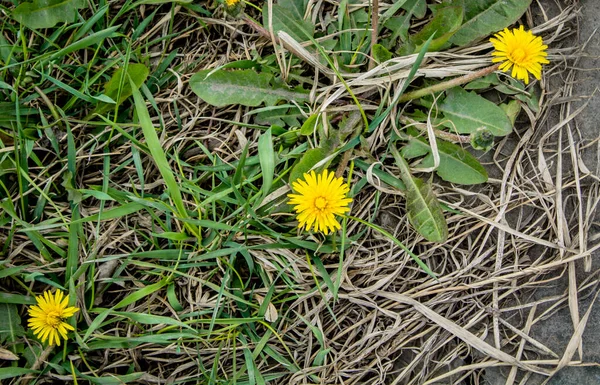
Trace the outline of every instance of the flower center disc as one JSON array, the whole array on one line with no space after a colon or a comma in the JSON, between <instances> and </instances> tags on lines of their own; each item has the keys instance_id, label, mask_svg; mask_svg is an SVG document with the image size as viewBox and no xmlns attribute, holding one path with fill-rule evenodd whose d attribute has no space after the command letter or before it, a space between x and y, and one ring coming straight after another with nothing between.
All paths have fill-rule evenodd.
<instances>
[{"instance_id":1,"label":"flower center disc","mask_svg":"<svg viewBox=\"0 0 600 385\"><path fill-rule=\"evenodd\" d=\"M327 205L327 200L323 197L317 197L314 202L314 206L319 210L323 210Z\"/></svg>"},{"instance_id":2,"label":"flower center disc","mask_svg":"<svg viewBox=\"0 0 600 385\"><path fill-rule=\"evenodd\" d=\"M46 317L46 324L52 327L57 327L61 322L60 314L56 311L52 311L48 313Z\"/></svg>"},{"instance_id":3,"label":"flower center disc","mask_svg":"<svg viewBox=\"0 0 600 385\"><path fill-rule=\"evenodd\" d=\"M520 63L521 62L525 59L526 55L525 51L521 48L516 48L512 53L513 60Z\"/></svg>"}]
</instances>

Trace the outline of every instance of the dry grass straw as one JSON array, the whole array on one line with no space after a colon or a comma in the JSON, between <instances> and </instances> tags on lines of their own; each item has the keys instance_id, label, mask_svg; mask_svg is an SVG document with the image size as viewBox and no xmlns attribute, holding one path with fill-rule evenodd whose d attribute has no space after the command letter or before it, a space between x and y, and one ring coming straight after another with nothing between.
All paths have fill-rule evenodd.
<instances>
[{"instance_id":1,"label":"dry grass straw","mask_svg":"<svg viewBox=\"0 0 600 385\"><path fill-rule=\"evenodd\" d=\"M300 314L325 334L332 350L332 360L317 372L328 383L360 384L373 383L410 384L457 383L487 367L505 366L508 385L530 372L551 376L566 365L581 365L582 350L581 339L595 297L581 320L578 315L580 298L598 285L598 274L592 274L585 285L578 283L575 274L576 264L585 261L586 271L590 271L592 254L599 245L588 248L587 235L593 223L589 207L595 207L598 200L596 181L582 162L573 120L582 109L573 110L571 106L573 71L565 65L577 57L577 51L550 49L554 65L548 69L543 85L547 87L538 113L525 108L528 119L516 135L500 144L493 155L491 167L497 167L500 176L481 191L468 191L443 185L436 186L443 200L462 213L449 218L451 238L445 245L425 245L412 233L402 213L402 202L383 188L379 220L384 221L397 238L419 250L419 254L439 275L439 283L430 280L410 263L408 256L393 247L391 242L373 233L350 250L345 262L343 292L333 309L337 322L330 316L322 299L301 297L290 310ZM489 65L485 52L490 44L485 44L449 52L428 54L426 64L418 71L420 76L444 78L463 74ZM395 58L362 74L346 74L348 83L357 94L400 87L415 57ZM538 323L548 316L548 309L555 311L567 302L571 310L574 333L565 352L555 352L531 335ZM546 42L557 44L574 32L571 25L577 5L573 4L534 28L534 32L543 34ZM347 92L340 83L320 88L315 99L320 111L324 111ZM543 295L545 285L557 281L564 273L568 279L568 291L560 295L534 300L530 297ZM370 216L375 196L373 192L363 194L354 209L362 219ZM288 327L300 341L313 340L304 322L299 320ZM297 54L311 54L287 36L280 33L279 38ZM382 129L381 140L373 139L371 152L376 155L383 146L388 127ZM298 344L296 354L310 362L314 352ZM556 86L558 76L566 76L567 81ZM328 76L334 75L319 66L318 70ZM314 57L304 57L306 63L314 63ZM367 175L370 184L376 184L371 175ZM369 101L365 100L364 110L369 110ZM351 233L359 226L350 225Z\"/></svg>"},{"instance_id":2,"label":"dry grass straw","mask_svg":"<svg viewBox=\"0 0 600 385\"><path fill-rule=\"evenodd\" d=\"M352 214L364 220L375 220L420 256L440 278L435 282L415 265L409 255L375 232L368 232L347 249L342 268L342 284L337 302L325 286L315 291L315 272L302 250L249 250L256 264L273 277L285 270L289 284L278 283L274 293L286 293L266 346L294 361L300 369L271 383L310 384L314 374L325 384L466 384L467 377L474 381L487 369L501 367L509 385L534 372L548 377L564 366L586 365L581 339L592 305L580 319L578 303L598 287L598 270L579 282L574 269L584 261L587 272L593 267L591 257L600 245L590 234L593 216L600 198L598 182L580 156L584 146L572 121L579 111L572 108L575 49L559 47L574 34L573 21L577 7L575 2L533 28L551 44L539 112L524 107L527 119L489 154L487 167L494 176L486 186L470 189L435 183L438 197L457 212L446 212L451 236L445 244L428 244L411 229L404 214L404 202L398 191L379 183L372 174L356 172L355 179L367 178L369 184L355 200ZM245 107L214 108L198 100L186 84L193 71L251 57L251 50L268 51L272 43L239 22L200 18L221 33L208 34L205 29L190 30L182 40L180 59L186 72L177 74L178 86L155 95L164 122L163 149L194 165L206 159L205 153L191 149L200 142L226 162L237 161L247 141L254 152L259 132L243 124L251 122ZM238 366L245 361L241 348L233 346L225 329L198 345L145 343L133 348L89 352L88 361L104 362L98 372L125 371L130 365L147 373L146 381L159 384L198 379L200 363L209 368L217 359L220 373L233 373L234 354ZM135 289L136 282L153 279L142 263L136 263L135 273L110 257L132 253L143 243L136 234L153 231L151 220L140 213L116 220L84 225L90 247L83 245L83 260L98 264L98 282L109 278L116 269L122 269L119 287L96 299L97 305L107 308L115 298ZM177 295L185 310L177 313L159 292L122 310L177 318L186 313L214 308L219 297L202 282L218 281L222 276L194 268L177 281ZM416 57L410 56L390 60L363 73L344 74L349 86L361 99L365 111L375 110L386 89L399 89ZM278 49L291 48L317 75L312 110L325 112L356 109L332 71L318 63L305 48L281 33ZM440 78L462 75L489 65L489 42L474 46L428 55L417 76ZM565 305L570 307L574 332L566 351L556 351L534 333L539 324ZM79 147L78 159L88 171L80 177L81 185L102 185L102 150L94 147L94 137L88 137ZM131 167L111 175L111 183L121 190L140 189L151 192L164 183L145 155L145 183L142 187ZM386 119L368 139L372 156L382 156L394 122ZM12 249L9 258L40 259L26 237L16 234L19 246ZM127 337L137 333L134 323L113 323L105 335ZM263 375L289 371L268 357L256 359ZM544 288L564 278L569 279L567 292L545 295ZM239 236L238 242L250 245L275 242L269 236ZM122 163L133 155L126 146L112 149L110 154ZM322 366L311 366L320 349L331 349ZM337 270L339 254L323 258L329 271ZM162 20L146 35L165 33L169 24ZM356 235L364 227L349 221L348 236ZM96 214L97 208L83 203L82 216ZM95 316L82 310L84 321L90 325ZM276 191L266 200L280 200L284 192ZM399 176L392 164L385 171ZM173 28L185 28L184 17ZM229 298L221 298L232 308L236 306ZM318 341L316 329L322 334L324 346ZM40 174L38 184L50 183ZM179 111L178 118L172 108L175 102ZM324 4L317 1L313 13ZM52 266L45 265L44 272L52 271ZM391 103L393 93L383 103ZM71 376L58 376L63 381Z\"/></svg>"}]
</instances>

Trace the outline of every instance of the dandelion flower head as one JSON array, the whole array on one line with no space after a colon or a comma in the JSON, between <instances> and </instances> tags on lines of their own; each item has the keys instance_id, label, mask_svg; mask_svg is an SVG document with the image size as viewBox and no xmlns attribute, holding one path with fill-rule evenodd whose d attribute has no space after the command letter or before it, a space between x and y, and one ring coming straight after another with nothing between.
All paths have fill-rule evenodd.
<instances>
[{"instance_id":1,"label":"dandelion flower head","mask_svg":"<svg viewBox=\"0 0 600 385\"><path fill-rule=\"evenodd\" d=\"M75 314L79 309L75 307L68 307L69 296L64 294L61 290L57 290L53 295L50 291L46 291L41 295L36 297L37 305L31 306L29 310L29 318L28 326L32 329L34 334L44 343L48 339L49 346L55 344L60 347L61 337L66 340L68 330L74 330L73 327L64 321Z\"/></svg>"},{"instance_id":2,"label":"dandelion flower head","mask_svg":"<svg viewBox=\"0 0 600 385\"><path fill-rule=\"evenodd\" d=\"M292 187L295 193L289 194L290 204L295 206L294 209L297 213L298 227L308 230L321 231L326 234L341 227L335 215L342 215L349 211L349 205L352 201L352 198L348 198L349 186L344 182L342 178L336 178L333 172L329 172L325 169L321 174L317 174L313 171L304 174L303 177L292 183Z\"/></svg>"},{"instance_id":3,"label":"dandelion flower head","mask_svg":"<svg viewBox=\"0 0 600 385\"><path fill-rule=\"evenodd\" d=\"M517 79L522 80L528 85L530 72L537 80L541 80L542 64L548 64L546 49L549 47L543 44L542 38L534 35L531 31L525 31L523 25L510 31L506 28L496 34L489 40L496 50L491 54L495 57L491 60L495 63L501 62L499 69L505 72L512 68L511 76Z\"/></svg>"},{"instance_id":4,"label":"dandelion flower head","mask_svg":"<svg viewBox=\"0 0 600 385\"><path fill-rule=\"evenodd\" d=\"M228 7L232 7L238 4L241 0L225 0L225 2Z\"/></svg>"}]
</instances>

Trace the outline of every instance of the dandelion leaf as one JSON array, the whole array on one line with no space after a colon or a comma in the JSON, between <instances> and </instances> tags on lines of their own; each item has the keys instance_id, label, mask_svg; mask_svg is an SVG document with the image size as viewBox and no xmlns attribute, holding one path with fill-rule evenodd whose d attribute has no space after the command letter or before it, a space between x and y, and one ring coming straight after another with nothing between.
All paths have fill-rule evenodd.
<instances>
[{"instance_id":1,"label":"dandelion leaf","mask_svg":"<svg viewBox=\"0 0 600 385\"><path fill-rule=\"evenodd\" d=\"M448 227L441 207L430 185L419 178L412 176L407 162L398 152L396 148L392 147L392 152L400 170L401 178L406 187L405 194L406 199L407 215L410 223L415 229L420 234L429 241L434 242L443 242L447 240L448 236Z\"/></svg>"},{"instance_id":2,"label":"dandelion leaf","mask_svg":"<svg viewBox=\"0 0 600 385\"><path fill-rule=\"evenodd\" d=\"M447 240L448 236L448 228L440 205L430 185L419 178L412 177L408 178L402 178L407 187L406 193L408 217L410 223L424 238L432 242L443 242Z\"/></svg>"},{"instance_id":3,"label":"dandelion leaf","mask_svg":"<svg viewBox=\"0 0 600 385\"><path fill-rule=\"evenodd\" d=\"M456 45L463 46L503 29L517 21L525 12L531 4L531 0L454 0L452 3L459 6L464 6L465 12L464 22L457 32L450 38L450 42Z\"/></svg>"},{"instance_id":4,"label":"dandelion leaf","mask_svg":"<svg viewBox=\"0 0 600 385\"><path fill-rule=\"evenodd\" d=\"M217 71L207 70L200 71L190 78L191 89L204 101L214 106L220 107L233 104L254 107L262 104L273 105L281 100L301 102L308 100L308 92L301 89L291 89L281 85L271 85L272 75L264 73L258 73L252 69L234 71L218 70Z\"/></svg>"},{"instance_id":5,"label":"dandelion leaf","mask_svg":"<svg viewBox=\"0 0 600 385\"><path fill-rule=\"evenodd\" d=\"M133 94L131 84L128 78L131 78L136 88L136 90L140 88L147 78L149 74L149 70L144 64L138 63L129 63L126 70L128 77L123 75L124 68L120 68L116 70L109 81L104 86L105 90L103 96L105 99L114 101L114 103L100 102L93 113L102 114L115 108L115 104L120 105Z\"/></svg>"},{"instance_id":6,"label":"dandelion leaf","mask_svg":"<svg viewBox=\"0 0 600 385\"><path fill-rule=\"evenodd\" d=\"M0 343L9 342L15 342L18 338L24 334L24 330L21 324L21 320L18 314L16 305L4 303L0 303Z\"/></svg>"},{"instance_id":7,"label":"dandelion leaf","mask_svg":"<svg viewBox=\"0 0 600 385\"><path fill-rule=\"evenodd\" d=\"M77 17L78 9L85 7L87 3L85 0L35 0L32 2L22 3L14 9L12 15L14 19L29 28L34 29L50 28L60 23L71 23L75 21Z\"/></svg>"},{"instance_id":8,"label":"dandelion leaf","mask_svg":"<svg viewBox=\"0 0 600 385\"><path fill-rule=\"evenodd\" d=\"M456 87L447 91L447 96L443 103L439 106L439 110L449 122L445 125L453 131L463 134L470 134L482 128L486 128L496 136L504 136L510 134L513 126L507 115L502 109L492 102L473 92L468 92L460 87Z\"/></svg>"}]
</instances>

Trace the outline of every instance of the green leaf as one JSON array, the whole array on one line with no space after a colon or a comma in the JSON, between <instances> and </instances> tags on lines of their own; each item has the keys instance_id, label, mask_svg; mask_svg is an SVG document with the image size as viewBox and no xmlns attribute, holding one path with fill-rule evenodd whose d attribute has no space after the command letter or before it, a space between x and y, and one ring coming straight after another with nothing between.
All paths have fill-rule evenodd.
<instances>
[{"instance_id":1,"label":"green leaf","mask_svg":"<svg viewBox=\"0 0 600 385\"><path fill-rule=\"evenodd\" d=\"M473 90L490 88L492 86L500 84L498 77L495 73L493 73L474 80L468 83L464 87L464 89L469 90Z\"/></svg>"},{"instance_id":2,"label":"green leaf","mask_svg":"<svg viewBox=\"0 0 600 385\"><path fill-rule=\"evenodd\" d=\"M25 125L27 121L27 116L31 115L35 115L40 113L34 109L27 107L23 105L19 105L19 114L17 111L15 103L9 102L0 102L0 127L11 129L16 128L17 120L20 120L23 125Z\"/></svg>"},{"instance_id":3,"label":"green leaf","mask_svg":"<svg viewBox=\"0 0 600 385\"><path fill-rule=\"evenodd\" d=\"M505 136L512 132L512 125L506 114L502 109L492 102L475 93L466 91L459 87L455 87L445 92L447 96L443 103L438 108L451 123L446 124L451 130L460 133L472 133L482 127L486 128L496 136Z\"/></svg>"},{"instance_id":4,"label":"green leaf","mask_svg":"<svg viewBox=\"0 0 600 385\"><path fill-rule=\"evenodd\" d=\"M150 314L130 312L118 312L116 311L112 314L128 318L135 322L142 324L151 325L171 325L178 326L182 328L186 328L191 330L195 330L195 329L184 323L176 319L169 317L161 316Z\"/></svg>"},{"instance_id":5,"label":"green leaf","mask_svg":"<svg viewBox=\"0 0 600 385\"><path fill-rule=\"evenodd\" d=\"M385 62L391 59L393 55L392 54L387 48L380 44L375 44L373 47L373 55L376 62L381 63Z\"/></svg>"},{"instance_id":6,"label":"green leaf","mask_svg":"<svg viewBox=\"0 0 600 385\"><path fill-rule=\"evenodd\" d=\"M190 80L190 85L193 91L202 99L206 102L214 106L220 107L233 104L239 104L254 107L264 103L272 106L281 100L294 100L298 102L308 101L309 97L308 93L304 90L300 91L289 89L282 86L270 85L272 75L264 73L258 73L253 70L228 71L222 70L214 71L208 70L204 70L194 74ZM208 76L210 72L214 72Z\"/></svg>"},{"instance_id":7,"label":"green leaf","mask_svg":"<svg viewBox=\"0 0 600 385\"><path fill-rule=\"evenodd\" d=\"M521 106L519 102L516 100L511 100L507 103L504 103L499 105L499 106L507 115L513 126L521 110Z\"/></svg>"},{"instance_id":8,"label":"green leaf","mask_svg":"<svg viewBox=\"0 0 600 385\"><path fill-rule=\"evenodd\" d=\"M447 240L448 236L448 231L447 224L440 205L431 187L428 183L424 183L421 179L412 176L408 164L393 145L391 150L398 165L401 173L401 177L406 187L406 204L408 217L409 221L416 231L426 239L432 242L443 242Z\"/></svg>"},{"instance_id":9,"label":"green leaf","mask_svg":"<svg viewBox=\"0 0 600 385\"><path fill-rule=\"evenodd\" d=\"M284 0L272 5L272 23L273 31L276 37L279 31L284 31L297 41L301 43L312 39L314 34L314 25L308 20L304 20L304 16L306 8L306 3L302 0ZM263 8L263 25L268 31L270 25L268 5L266 1Z\"/></svg>"},{"instance_id":10,"label":"green leaf","mask_svg":"<svg viewBox=\"0 0 600 385\"><path fill-rule=\"evenodd\" d=\"M15 367L7 367L5 368L0 368L0 380L12 378L17 377L21 377L27 374L34 373L38 371L25 368Z\"/></svg>"},{"instance_id":11,"label":"green leaf","mask_svg":"<svg viewBox=\"0 0 600 385\"><path fill-rule=\"evenodd\" d=\"M246 114L246 116L255 115L254 122L255 124L272 126L273 125L283 127L297 127L301 125L299 119L303 119L304 116L299 108L294 105L288 104L283 105L271 106L256 109Z\"/></svg>"},{"instance_id":12,"label":"green leaf","mask_svg":"<svg viewBox=\"0 0 600 385\"><path fill-rule=\"evenodd\" d=\"M310 170L319 162L326 158L330 153L330 149L325 147L320 147L312 149L305 152L301 159L294 165L290 173L289 182L292 183L303 176L305 172L306 174Z\"/></svg>"},{"instance_id":13,"label":"green leaf","mask_svg":"<svg viewBox=\"0 0 600 385\"><path fill-rule=\"evenodd\" d=\"M416 48L415 52L418 52L421 48L424 42L431 36L435 34L434 39L432 40L428 49L430 51L436 51L441 49L458 29L461 25L463 17L463 10L461 7L449 6L447 7L435 8L433 18L417 33L411 36L410 38L413 44L415 44Z\"/></svg>"},{"instance_id":14,"label":"green leaf","mask_svg":"<svg viewBox=\"0 0 600 385\"><path fill-rule=\"evenodd\" d=\"M275 171L275 156L271 132L271 128L259 137L258 144L258 152L262 175L263 182L261 187L263 194L262 196L265 197L269 194L272 184Z\"/></svg>"},{"instance_id":15,"label":"green leaf","mask_svg":"<svg viewBox=\"0 0 600 385\"><path fill-rule=\"evenodd\" d=\"M459 6L464 6L465 12L465 22L455 34L448 40L455 45L464 46L474 41L485 37L492 33L497 32L514 23L522 16L529 7L532 0L456 0L452 3Z\"/></svg>"},{"instance_id":16,"label":"green leaf","mask_svg":"<svg viewBox=\"0 0 600 385\"><path fill-rule=\"evenodd\" d=\"M122 26L117 25L97 32L92 33L92 34L74 42L68 46L61 49L49 55L48 60L52 60L60 58L70 53L87 47L93 45L101 43L104 39L112 37L116 35L116 31Z\"/></svg>"},{"instance_id":17,"label":"green leaf","mask_svg":"<svg viewBox=\"0 0 600 385\"><path fill-rule=\"evenodd\" d=\"M131 84L128 80L127 75L131 78L137 91L147 78L149 74L149 69L144 64L136 63L130 63L127 67L127 71L124 75L124 68L120 68L116 70L111 78L105 85L105 89L104 96L116 101L117 106L121 104L128 98L131 97L133 93ZM101 102L94 111L94 113L102 114L110 110L115 108L115 104L112 104Z\"/></svg>"},{"instance_id":18,"label":"green leaf","mask_svg":"<svg viewBox=\"0 0 600 385\"><path fill-rule=\"evenodd\" d=\"M135 87L134 80L130 78L128 79L134 100L135 110L146 142L151 155L167 187L169 195L175 206L177 215L182 220L187 218L188 216L182 196L180 188L180 182L178 182L168 160L165 152L156 132L148 110L139 90ZM189 230L191 234L198 235L193 226L184 226Z\"/></svg>"},{"instance_id":19,"label":"green leaf","mask_svg":"<svg viewBox=\"0 0 600 385\"><path fill-rule=\"evenodd\" d=\"M13 342L17 340L18 338L24 334L24 330L21 324L21 320L18 314L17 306L13 304L4 303L0 303L0 343L4 343L6 341Z\"/></svg>"},{"instance_id":20,"label":"green leaf","mask_svg":"<svg viewBox=\"0 0 600 385\"><path fill-rule=\"evenodd\" d=\"M384 22L384 26L392 31L393 33L390 39L393 43L399 36L405 42L408 38L408 30L411 24L411 18L414 16L420 19L425 16L427 9L427 4L425 0L407 0L400 7L406 11L404 15L389 18L388 20Z\"/></svg>"},{"instance_id":21,"label":"green leaf","mask_svg":"<svg viewBox=\"0 0 600 385\"><path fill-rule=\"evenodd\" d=\"M13 10L12 16L16 20L27 27L33 29L51 28L60 23L73 23L77 18L77 10L86 6L87 4L85 0L35 0L31 3L23 3Z\"/></svg>"},{"instance_id":22,"label":"green leaf","mask_svg":"<svg viewBox=\"0 0 600 385\"><path fill-rule=\"evenodd\" d=\"M403 147L400 152L402 156L406 159L412 159L421 157L427 155L430 151L430 147L426 144L415 138L411 138L407 144Z\"/></svg>"},{"instance_id":23,"label":"green leaf","mask_svg":"<svg viewBox=\"0 0 600 385\"><path fill-rule=\"evenodd\" d=\"M305 136L309 136L313 135L316 130L321 126L322 126L322 122L319 114L313 114L305 121L301 127L300 132L301 135Z\"/></svg>"},{"instance_id":24,"label":"green leaf","mask_svg":"<svg viewBox=\"0 0 600 385\"><path fill-rule=\"evenodd\" d=\"M486 170L474 156L460 146L449 142L437 139L438 152L440 157L440 163L436 171L437 175L446 181L453 183L469 185L483 183L487 181L488 177ZM421 164L424 167L432 167L434 164L434 159L429 144L422 138L411 138L409 142L411 146L415 146L428 153Z\"/></svg>"}]
</instances>

